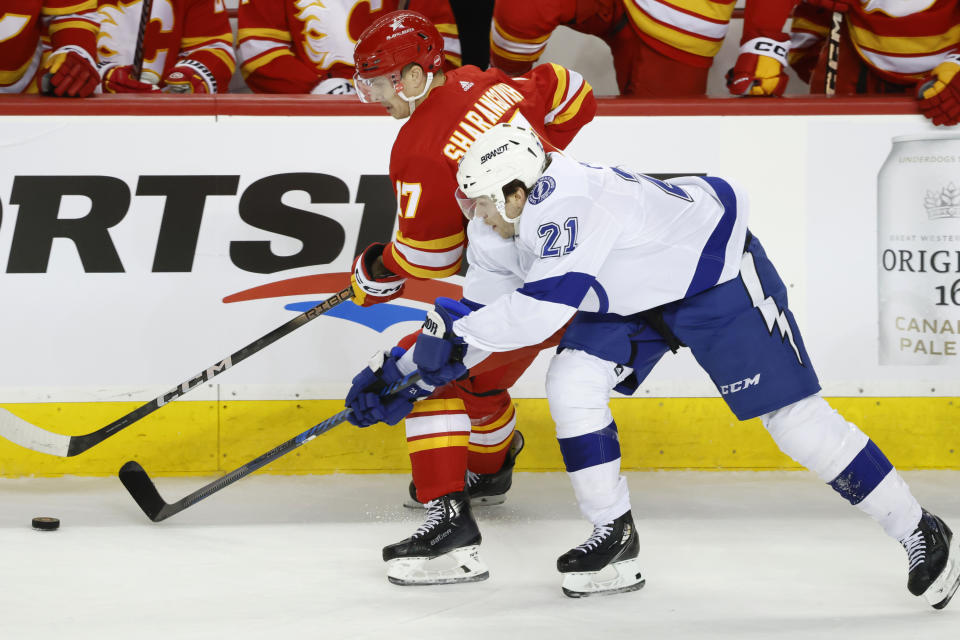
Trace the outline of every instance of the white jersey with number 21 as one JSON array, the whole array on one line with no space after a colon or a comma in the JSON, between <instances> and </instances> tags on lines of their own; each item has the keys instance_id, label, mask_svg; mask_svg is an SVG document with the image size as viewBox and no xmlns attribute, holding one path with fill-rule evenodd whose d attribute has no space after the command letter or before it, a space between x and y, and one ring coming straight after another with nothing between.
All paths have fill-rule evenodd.
<instances>
[{"instance_id":1,"label":"white jersey with number 21","mask_svg":"<svg viewBox=\"0 0 960 640\"><path fill-rule=\"evenodd\" d=\"M531 190L518 223L516 238L504 240L477 218L469 223L468 272L463 297L486 306L454 322L454 331L473 347L489 352L506 351L539 343L561 328L577 311L629 315L689 297L738 276L747 230L747 200L726 181L709 177L681 177L663 181L619 167L599 166L579 163L560 153L549 153L550 165Z\"/></svg>"}]
</instances>

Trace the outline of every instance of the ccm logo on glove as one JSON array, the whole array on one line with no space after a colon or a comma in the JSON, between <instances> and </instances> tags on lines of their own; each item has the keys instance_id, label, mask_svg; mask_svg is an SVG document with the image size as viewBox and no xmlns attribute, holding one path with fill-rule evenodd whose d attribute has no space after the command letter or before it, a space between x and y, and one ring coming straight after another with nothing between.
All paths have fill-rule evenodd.
<instances>
[{"instance_id":1,"label":"ccm logo on glove","mask_svg":"<svg viewBox=\"0 0 960 640\"><path fill-rule=\"evenodd\" d=\"M787 56L789 49L785 44L768 38L755 38L742 45L740 53L753 53L759 55L763 55L777 59L782 65L787 66Z\"/></svg>"},{"instance_id":2,"label":"ccm logo on glove","mask_svg":"<svg viewBox=\"0 0 960 640\"><path fill-rule=\"evenodd\" d=\"M920 101L919 110L937 126L952 126L960 123L960 54L954 52L934 68L929 75L920 83L917 96Z\"/></svg>"}]
</instances>

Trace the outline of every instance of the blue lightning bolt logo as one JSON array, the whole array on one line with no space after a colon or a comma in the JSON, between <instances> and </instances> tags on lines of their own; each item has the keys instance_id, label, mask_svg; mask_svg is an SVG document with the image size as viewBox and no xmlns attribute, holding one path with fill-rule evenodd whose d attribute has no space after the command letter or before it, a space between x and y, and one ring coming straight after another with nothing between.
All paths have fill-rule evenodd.
<instances>
[{"instance_id":1,"label":"blue lightning bolt logo","mask_svg":"<svg viewBox=\"0 0 960 640\"><path fill-rule=\"evenodd\" d=\"M764 295L761 283L757 273L753 255L748 252L744 256L741 266L741 277L754 305L762 315L766 323L768 331L772 336L775 328L779 329L782 340L788 340L801 366L803 362L789 323L783 312L772 297Z\"/></svg>"}]
</instances>

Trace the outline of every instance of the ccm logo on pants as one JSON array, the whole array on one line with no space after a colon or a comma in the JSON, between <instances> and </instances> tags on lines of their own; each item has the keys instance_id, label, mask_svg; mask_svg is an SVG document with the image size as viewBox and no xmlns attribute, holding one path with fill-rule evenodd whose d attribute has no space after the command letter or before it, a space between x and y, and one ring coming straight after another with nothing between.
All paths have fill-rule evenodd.
<instances>
[{"instance_id":1,"label":"ccm logo on pants","mask_svg":"<svg viewBox=\"0 0 960 640\"><path fill-rule=\"evenodd\" d=\"M761 374L757 373L755 376L739 381L733 383L720 386L720 391L722 395L726 395L738 392L740 391L759 384Z\"/></svg>"}]
</instances>

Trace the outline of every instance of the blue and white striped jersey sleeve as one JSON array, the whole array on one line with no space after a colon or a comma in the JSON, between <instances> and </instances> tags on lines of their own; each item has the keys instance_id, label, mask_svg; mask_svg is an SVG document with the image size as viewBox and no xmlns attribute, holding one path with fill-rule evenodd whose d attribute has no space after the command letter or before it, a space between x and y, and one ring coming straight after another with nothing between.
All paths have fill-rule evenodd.
<instances>
[{"instance_id":1,"label":"blue and white striped jersey sleeve","mask_svg":"<svg viewBox=\"0 0 960 640\"><path fill-rule=\"evenodd\" d=\"M520 221L517 242L521 262L528 263L522 286L506 295L502 295L482 309L454 322L454 331L473 347L492 352L507 351L540 343L564 326L588 298L603 297L596 278L621 233L621 227L616 218L584 197L559 198L537 206L526 206Z\"/></svg>"}]
</instances>

